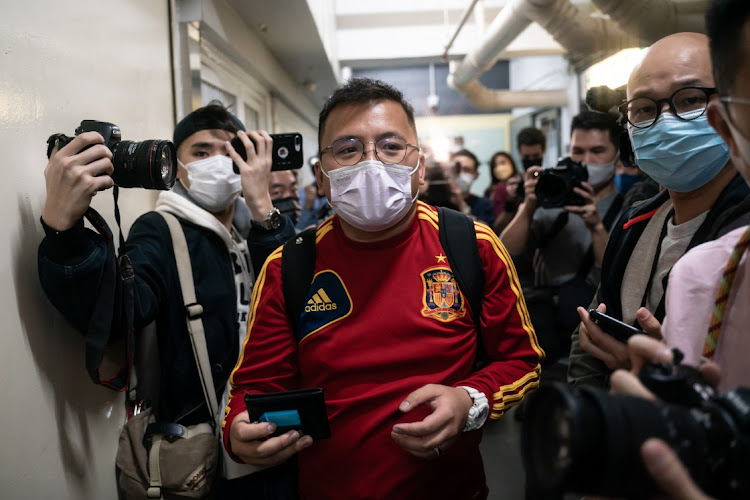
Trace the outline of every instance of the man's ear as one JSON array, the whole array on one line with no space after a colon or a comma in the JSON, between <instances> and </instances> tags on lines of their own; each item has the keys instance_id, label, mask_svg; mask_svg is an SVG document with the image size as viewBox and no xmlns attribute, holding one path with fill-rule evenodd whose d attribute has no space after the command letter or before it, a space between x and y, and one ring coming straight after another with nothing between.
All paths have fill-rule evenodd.
<instances>
[{"instance_id":1,"label":"man's ear","mask_svg":"<svg viewBox=\"0 0 750 500\"><path fill-rule=\"evenodd\" d=\"M708 120L710 124L722 138L730 149L730 153L733 158L737 158L741 156L738 149L731 132L731 128L728 122L729 119L727 115L728 111L724 105L718 100L712 100L709 104L706 111Z\"/></svg>"},{"instance_id":2,"label":"man's ear","mask_svg":"<svg viewBox=\"0 0 750 500\"><path fill-rule=\"evenodd\" d=\"M426 183L425 179L426 167L426 155L420 151L419 156L419 165L417 170L418 178L418 183L420 186Z\"/></svg>"}]
</instances>

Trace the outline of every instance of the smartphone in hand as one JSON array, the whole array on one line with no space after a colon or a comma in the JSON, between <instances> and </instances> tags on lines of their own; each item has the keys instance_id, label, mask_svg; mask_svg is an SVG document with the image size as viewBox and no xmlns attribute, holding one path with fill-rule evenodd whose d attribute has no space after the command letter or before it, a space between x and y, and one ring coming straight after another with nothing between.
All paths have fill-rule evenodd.
<instances>
[{"instance_id":1,"label":"smartphone in hand","mask_svg":"<svg viewBox=\"0 0 750 500\"><path fill-rule=\"evenodd\" d=\"M627 324L610 316L595 309L591 309L588 311L592 320L606 333L612 336L619 341L626 343L629 337L635 334L643 334L644 332L637 328Z\"/></svg>"},{"instance_id":2,"label":"smartphone in hand","mask_svg":"<svg viewBox=\"0 0 750 500\"><path fill-rule=\"evenodd\" d=\"M303 166L302 134L298 133L283 133L281 134L269 134L273 140L272 153L272 171L298 169ZM247 152L243 143L239 136L235 136L230 142L237 153L247 162ZM234 167L235 173L239 173L239 169L235 163Z\"/></svg>"},{"instance_id":3,"label":"smartphone in hand","mask_svg":"<svg viewBox=\"0 0 750 500\"><path fill-rule=\"evenodd\" d=\"M315 441L330 437L330 431L323 389L319 388L310 388L276 393L254 394L245 394L244 400L249 416L250 422L273 422L278 426L272 437L280 435L290 430L297 430L302 434L310 435Z\"/></svg>"}]
</instances>

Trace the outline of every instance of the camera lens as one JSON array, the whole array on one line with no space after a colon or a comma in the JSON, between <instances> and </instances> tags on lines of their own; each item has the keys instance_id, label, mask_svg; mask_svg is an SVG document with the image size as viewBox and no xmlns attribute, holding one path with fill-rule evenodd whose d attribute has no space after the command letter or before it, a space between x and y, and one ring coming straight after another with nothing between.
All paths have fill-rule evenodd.
<instances>
[{"instance_id":1,"label":"camera lens","mask_svg":"<svg viewBox=\"0 0 750 500\"><path fill-rule=\"evenodd\" d=\"M165 140L147 140L139 142L129 141L121 141L112 146L114 171L112 178L117 185L124 188L141 187L146 189L165 190L171 189L176 179L176 151L172 142Z\"/></svg>"},{"instance_id":2,"label":"camera lens","mask_svg":"<svg viewBox=\"0 0 750 500\"><path fill-rule=\"evenodd\" d=\"M571 390L560 383L541 388L531 395L525 408L521 442L524 462L529 481L543 495L573 492L584 494L634 498L647 498L659 492L642 464L639 447L648 437L659 437L670 443L690 469L705 460L708 447L705 431L687 409L622 395L612 395L603 391L589 388Z\"/></svg>"},{"instance_id":3,"label":"camera lens","mask_svg":"<svg viewBox=\"0 0 750 500\"><path fill-rule=\"evenodd\" d=\"M556 174L552 169L545 171L543 170L539 178L535 191L538 199L541 206L547 208L555 208L564 206L569 192L571 188L569 182L566 178Z\"/></svg>"}]
</instances>

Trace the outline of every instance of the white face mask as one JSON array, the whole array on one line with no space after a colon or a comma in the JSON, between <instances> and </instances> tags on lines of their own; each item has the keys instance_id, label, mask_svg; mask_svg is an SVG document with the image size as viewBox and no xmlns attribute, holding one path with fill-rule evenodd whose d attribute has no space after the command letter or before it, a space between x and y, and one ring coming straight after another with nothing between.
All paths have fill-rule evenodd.
<instances>
[{"instance_id":1,"label":"white face mask","mask_svg":"<svg viewBox=\"0 0 750 500\"><path fill-rule=\"evenodd\" d=\"M470 173L460 173L456 179L456 183L458 187L462 193L468 193L472 184L474 180L474 175Z\"/></svg>"},{"instance_id":2,"label":"white face mask","mask_svg":"<svg viewBox=\"0 0 750 500\"><path fill-rule=\"evenodd\" d=\"M589 178L587 182L595 189L598 189L604 186L614 179L616 169L615 164L620 152L616 152L616 153L612 160L605 164L600 164L586 163Z\"/></svg>"},{"instance_id":3,"label":"white face mask","mask_svg":"<svg viewBox=\"0 0 750 500\"><path fill-rule=\"evenodd\" d=\"M178 163L186 169L191 186L186 189L195 203L208 212L215 213L223 211L233 203L241 192L241 176L234 172L231 158L221 155L216 155L186 164Z\"/></svg>"},{"instance_id":4,"label":"white face mask","mask_svg":"<svg viewBox=\"0 0 750 500\"><path fill-rule=\"evenodd\" d=\"M411 176L419 168L419 160L415 168L402 165L387 165L375 160L367 160L362 162L323 173L329 178L331 187L331 197L330 204L338 215L349 224L364 231L375 232L389 228L402 219L409 210L417 197L412 197Z\"/></svg>"}]
</instances>

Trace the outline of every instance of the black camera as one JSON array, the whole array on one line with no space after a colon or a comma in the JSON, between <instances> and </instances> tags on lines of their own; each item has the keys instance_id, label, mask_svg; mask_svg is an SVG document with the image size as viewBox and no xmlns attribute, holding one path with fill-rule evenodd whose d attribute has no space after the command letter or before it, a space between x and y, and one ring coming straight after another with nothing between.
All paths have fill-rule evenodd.
<instances>
[{"instance_id":1,"label":"black camera","mask_svg":"<svg viewBox=\"0 0 750 500\"><path fill-rule=\"evenodd\" d=\"M521 441L524 464L528 478L527 484L534 485L537 494L544 498L569 492L579 494L634 498L650 498L661 493L643 465L640 453L641 444L652 436L666 441L678 455L694 480L707 493L717 498L728 499L750 498L750 476L746 473L750 459L750 388L742 387L717 395L694 368L679 364L682 356L676 349L676 364L671 363L645 366L640 375L641 381L663 401L652 401L633 396L615 395L596 388L572 389L560 383L541 388L529 397L525 410Z\"/></svg>"},{"instance_id":2,"label":"black camera","mask_svg":"<svg viewBox=\"0 0 750 500\"><path fill-rule=\"evenodd\" d=\"M175 182L177 170L176 150L173 143L168 140L145 140L141 142L121 140L121 132L118 126L111 123L89 120L83 120L75 130L75 136L85 132L97 132L104 138L104 145L108 147L114 156L112 161L114 169L112 177L116 185L124 188L139 187L158 190L168 190L172 188ZM48 139L47 157L49 158L56 143L59 150L74 139L63 134L53 134Z\"/></svg>"},{"instance_id":3,"label":"black camera","mask_svg":"<svg viewBox=\"0 0 750 500\"><path fill-rule=\"evenodd\" d=\"M576 187L582 187L581 183L588 180L588 171L584 165L573 160L569 156L559 160L555 167L542 169L539 176L535 190L540 206L544 208L557 208L569 205L585 205L587 201L572 190Z\"/></svg>"},{"instance_id":4,"label":"black camera","mask_svg":"<svg viewBox=\"0 0 750 500\"><path fill-rule=\"evenodd\" d=\"M585 103L589 109L610 115L616 118L617 122L620 127L620 160L623 166L630 168L635 166L634 154L631 141L627 129L627 121L621 112L619 107L626 101L626 93L624 89L612 89L606 86L591 87L586 93Z\"/></svg>"}]
</instances>

